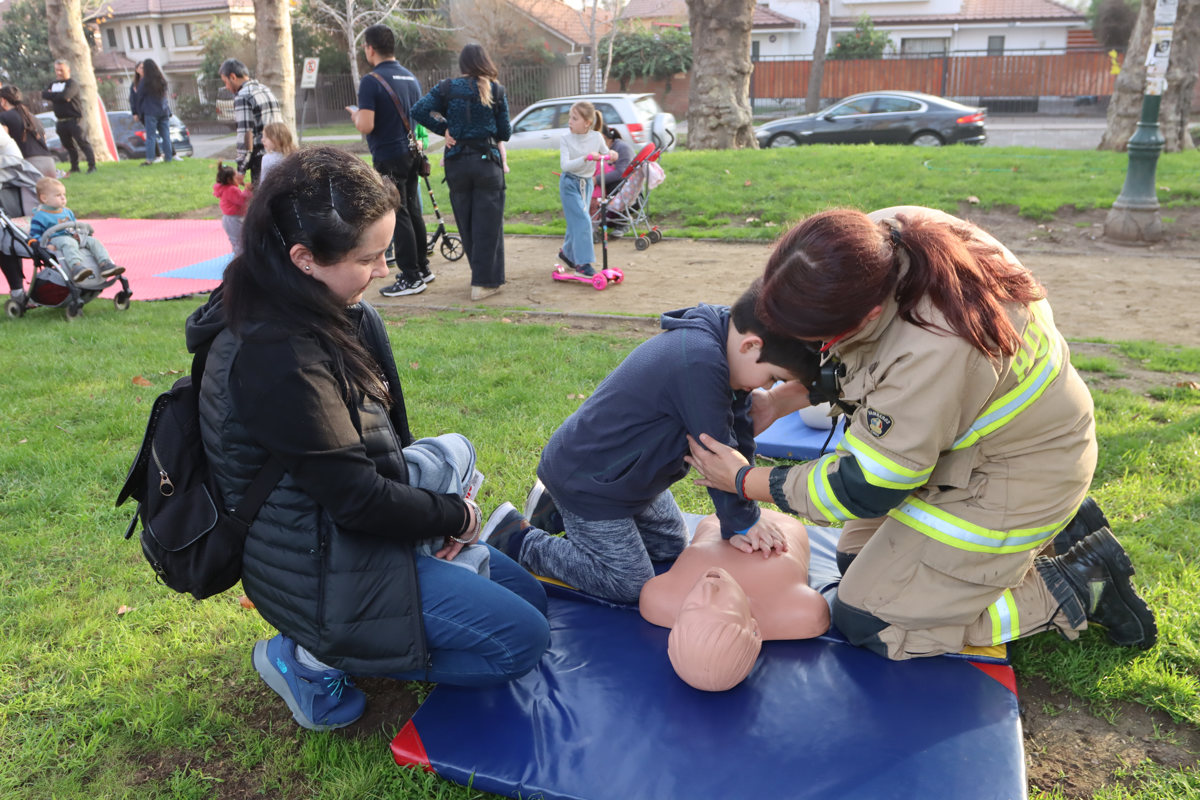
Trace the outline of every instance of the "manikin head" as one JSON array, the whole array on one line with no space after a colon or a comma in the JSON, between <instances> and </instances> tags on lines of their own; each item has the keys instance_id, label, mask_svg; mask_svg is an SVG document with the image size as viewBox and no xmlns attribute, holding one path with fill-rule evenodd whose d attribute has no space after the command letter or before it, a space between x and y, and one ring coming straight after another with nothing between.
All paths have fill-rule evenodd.
<instances>
[{"instance_id":1,"label":"manikin head","mask_svg":"<svg viewBox=\"0 0 1200 800\"><path fill-rule=\"evenodd\" d=\"M750 674L760 651L762 641L758 624L751 614L749 600L742 588L725 569L711 568L700 577L684 600L668 639L668 656L678 676L692 687L705 691L724 691L734 687Z\"/></svg>"}]
</instances>

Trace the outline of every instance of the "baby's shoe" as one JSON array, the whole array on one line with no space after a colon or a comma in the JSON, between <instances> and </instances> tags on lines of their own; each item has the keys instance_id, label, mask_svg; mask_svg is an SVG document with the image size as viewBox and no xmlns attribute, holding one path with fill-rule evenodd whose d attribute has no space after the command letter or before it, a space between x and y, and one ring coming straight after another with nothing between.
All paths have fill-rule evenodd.
<instances>
[{"instance_id":1,"label":"baby's shoe","mask_svg":"<svg viewBox=\"0 0 1200 800\"><path fill-rule=\"evenodd\" d=\"M79 266L72 276L72 280L76 283L82 283L90 279L95 275L91 268L83 266Z\"/></svg>"},{"instance_id":2,"label":"baby's shoe","mask_svg":"<svg viewBox=\"0 0 1200 800\"><path fill-rule=\"evenodd\" d=\"M101 277L106 279L114 277L124 273L125 269L124 267L118 266L112 261L108 261L100 265L101 269Z\"/></svg>"}]
</instances>

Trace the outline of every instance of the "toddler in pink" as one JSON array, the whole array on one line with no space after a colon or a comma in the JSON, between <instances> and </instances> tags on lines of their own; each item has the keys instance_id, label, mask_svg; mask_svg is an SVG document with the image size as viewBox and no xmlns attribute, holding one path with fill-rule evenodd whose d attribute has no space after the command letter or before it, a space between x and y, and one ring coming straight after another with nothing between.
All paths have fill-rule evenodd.
<instances>
[{"instance_id":1,"label":"toddler in pink","mask_svg":"<svg viewBox=\"0 0 1200 800\"><path fill-rule=\"evenodd\" d=\"M241 232L247 204L249 200L249 193L237 183L237 174L235 168L219 162L217 170L216 182L213 187L213 195L219 199L219 204L222 215L222 225L230 241L235 256L241 254Z\"/></svg>"}]
</instances>

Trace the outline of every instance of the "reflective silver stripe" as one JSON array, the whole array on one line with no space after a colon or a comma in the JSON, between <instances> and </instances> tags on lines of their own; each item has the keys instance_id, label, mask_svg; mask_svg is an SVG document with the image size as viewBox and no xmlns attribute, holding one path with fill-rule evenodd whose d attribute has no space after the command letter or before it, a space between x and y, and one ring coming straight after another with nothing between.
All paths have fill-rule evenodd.
<instances>
[{"instance_id":1,"label":"reflective silver stripe","mask_svg":"<svg viewBox=\"0 0 1200 800\"><path fill-rule=\"evenodd\" d=\"M915 498L910 498L889 513L890 516L937 540L954 547L975 552L1006 553L1020 552L1039 547L1055 535L1069 520L1043 527L1007 531L987 529L952 515L941 509Z\"/></svg>"},{"instance_id":2,"label":"reflective silver stripe","mask_svg":"<svg viewBox=\"0 0 1200 800\"><path fill-rule=\"evenodd\" d=\"M1019 638L1020 634L1019 614L1011 590L1006 589L997 601L987 608L992 622L992 645L998 645Z\"/></svg>"}]
</instances>

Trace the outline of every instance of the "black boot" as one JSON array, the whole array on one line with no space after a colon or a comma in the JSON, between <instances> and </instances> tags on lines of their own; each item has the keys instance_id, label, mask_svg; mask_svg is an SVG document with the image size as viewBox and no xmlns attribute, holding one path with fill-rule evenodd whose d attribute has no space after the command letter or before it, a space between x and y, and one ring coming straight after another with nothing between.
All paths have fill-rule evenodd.
<instances>
[{"instance_id":1,"label":"black boot","mask_svg":"<svg viewBox=\"0 0 1200 800\"><path fill-rule=\"evenodd\" d=\"M1084 620L1105 628L1109 638L1115 645L1147 649L1155 644L1157 632L1154 614L1136 592L1129 579L1135 572L1126 553L1108 528L1102 528L1085 537L1065 554L1051 558L1039 557L1035 563L1049 590L1058 601L1072 628L1078 628Z\"/></svg>"},{"instance_id":2,"label":"black boot","mask_svg":"<svg viewBox=\"0 0 1200 800\"><path fill-rule=\"evenodd\" d=\"M1072 546L1083 540L1089 534L1103 528L1111 528L1109 522L1101 509L1093 498L1087 496L1075 515L1065 528L1054 537L1053 546L1055 555L1062 555L1068 552Z\"/></svg>"}]
</instances>

